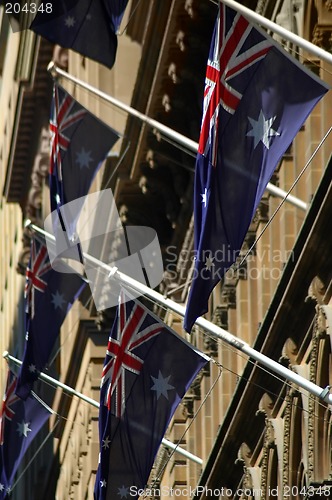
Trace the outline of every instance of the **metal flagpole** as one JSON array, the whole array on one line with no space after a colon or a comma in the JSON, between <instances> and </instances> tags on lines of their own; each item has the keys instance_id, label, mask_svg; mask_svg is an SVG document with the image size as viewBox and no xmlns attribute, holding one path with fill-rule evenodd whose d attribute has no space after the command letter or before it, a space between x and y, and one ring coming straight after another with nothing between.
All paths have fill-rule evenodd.
<instances>
[{"instance_id":1,"label":"metal flagpole","mask_svg":"<svg viewBox=\"0 0 332 500\"><path fill-rule=\"evenodd\" d=\"M332 54L328 52L298 35L297 35L250 9L233 0L220 0L226 5L240 13L248 19L263 26L267 29L272 31L289 41L309 52L328 63L332 65Z\"/></svg>"},{"instance_id":2,"label":"metal flagpole","mask_svg":"<svg viewBox=\"0 0 332 500\"><path fill-rule=\"evenodd\" d=\"M194 323L208 332L214 337L225 342L261 364L273 372L294 383L325 402L332 405L332 396L329 385L324 389L287 368L253 348L248 344L227 331L221 328L200 316ZM184 317L185 313L185 307L162 295L154 290L121 272L115 267L113 267L86 253L82 252L83 257L92 264L106 271L109 275L110 279L114 279L121 283L126 285L147 297ZM40 234L49 241L54 242L55 237L34 224L30 223L29 226L33 231Z\"/></svg>"},{"instance_id":3,"label":"metal flagpole","mask_svg":"<svg viewBox=\"0 0 332 500\"><path fill-rule=\"evenodd\" d=\"M198 149L198 143L192 140L172 129L136 110L130 106L83 81L71 75L67 72L57 67L53 61L51 61L48 66L48 70L54 78L58 75L76 84L115 106L133 116L139 119L143 122L159 131L167 137L175 141L196 154ZM307 203L292 195L272 184L268 183L266 190L272 195L283 198L287 202L300 209L306 211L307 209Z\"/></svg>"},{"instance_id":4,"label":"metal flagpole","mask_svg":"<svg viewBox=\"0 0 332 500\"><path fill-rule=\"evenodd\" d=\"M57 380L42 372L39 374L39 378L57 388L58 387L62 389L67 393L73 395L90 404L96 408L100 409L100 403L74 389L58 380ZM201 458L178 446L167 439L163 438L161 443L166 447L176 451L177 452L200 465L202 465L203 461ZM3 358L9 360L18 366L22 366L22 361L14 357L7 352L6 350L3 354Z\"/></svg>"}]
</instances>

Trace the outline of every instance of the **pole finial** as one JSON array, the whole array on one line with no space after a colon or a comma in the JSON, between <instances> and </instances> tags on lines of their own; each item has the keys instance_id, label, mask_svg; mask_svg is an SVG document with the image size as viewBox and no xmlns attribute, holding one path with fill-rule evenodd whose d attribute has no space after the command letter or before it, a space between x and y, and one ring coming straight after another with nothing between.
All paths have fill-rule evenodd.
<instances>
[{"instance_id":1,"label":"pole finial","mask_svg":"<svg viewBox=\"0 0 332 500\"><path fill-rule=\"evenodd\" d=\"M50 61L50 62L47 67L47 71L51 74L51 76L55 79L57 75L57 70L56 65L54 61Z\"/></svg>"}]
</instances>

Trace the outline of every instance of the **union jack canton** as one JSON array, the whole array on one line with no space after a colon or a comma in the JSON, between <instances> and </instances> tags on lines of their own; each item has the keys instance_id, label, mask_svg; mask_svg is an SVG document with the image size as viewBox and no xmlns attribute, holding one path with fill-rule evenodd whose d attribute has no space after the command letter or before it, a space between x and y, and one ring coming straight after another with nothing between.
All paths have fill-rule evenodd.
<instances>
[{"instance_id":1,"label":"union jack canton","mask_svg":"<svg viewBox=\"0 0 332 500\"><path fill-rule=\"evenodd\" d=\"M35 239L32 238L30 263L27 267L26 274L25 295L26 303L26 312L33 320L35 312L35 290L44 293L48 283L41 278L51 269L51 265L48 254L47 249L45 245L38 244L38 247Z\"/></svg>"},{"instance_id":2,"label":"union jack canton","mask_svg":"<svg viewBox=\"0 0 332 500\"><path fill-rule=\"evenodd\" d=\"M86 113L85 109L81 107L77 110L73 111L73 108L76 102L69 94L63 93L62 98L59 97L59 89L57 85L54 85L53 92L53 103L52 116L50 120L51 147L50 162L50 175L57 175L59 181L62 181L62 172L61 151L66 152L70 144L71 137L64 132L82 119Z\"/></svg>"},{"instance_id":3,"label":"union jack canton","mask_svg":"<svg viewBox=\"0 0 332 500\"><path fill-rule=\"evenodd\" d=\"M119 134L100 120L86 109L59 85L54 83L53 98L51 107L50 126L51 141L50 148L50 166L49 179L51 212L56 211L52 219L53 231L56 235L61 223L61 230L66 232L66 236L70 241L76 234L76 227L81 211L83 201L67 208L66 210L61 210L62 206L86 196L97 173L108 153L119 138Z\"/></svg>"},{"instance_id":4,"label":"union jack canton","mask_svg":"<svg viewBox=\"0 0 332 500\"><path fill-rule=\"evenodd\" d=\"M163 325L157 322L151 324L151 317L146 310L136 302L132 308L128 309L124 299L123 292L120 296L119 313L119 319L116 329L112 329L107 348L105 362L102 374L101 383L102 391L104 395L104 405L115 414L116 417L120 418L124 415L126 395L129 391L130 382L127 380L130 373L138 375L140 372L144 362L144 356L140 355L142 350L148 349L148 342L162 331Z\"/></svg>"},{"instance_id":5,"label":"union jack canton","mask_svg":"<svg viewBox=\"0 0 332 500\"><path fill-rule=\"evenodd\" d=\"M8 377L6 390L3 399L0 416L0 446L2 446L4 442L4 434L5 422L7 418L10 422L15 415L15 411L12 407L20 398L15 394L15 390L17 381L17 377Z\"/></svg>"},{"instance_id":6,"label":"union jack canton","mask_svg":"<svg viewBox=\"0 0 332 500\"><path fill-rule=\"evenodd\" d=\"M244 17L221 4L215 28L214 37L211 44L209 58L207 64L205 84L202 121L198 152L206 157L210 149L210 162L216 168L217 158L220 110L221 106L230 116L234 114L244 92L242 79L237 80L237 76L251 68L266 55L272 46L271 41L266 39L258 40L254 45L248 44L248 38L254 28ZM222 128L225 124L223 115Z\"/></svg>"}]
</instances>

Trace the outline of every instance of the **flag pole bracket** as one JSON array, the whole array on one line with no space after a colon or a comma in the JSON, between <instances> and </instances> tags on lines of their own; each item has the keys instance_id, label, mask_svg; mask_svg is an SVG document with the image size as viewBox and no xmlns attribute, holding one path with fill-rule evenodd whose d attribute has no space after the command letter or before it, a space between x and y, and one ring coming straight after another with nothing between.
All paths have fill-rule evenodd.
<instances>
[{"instance_id":1,"label":"flag pole bracket","mask_svg":"<svg viewBox=\"0 0 332 500\"><path fill-rule=\"evenodd\" d=\"M323 390L319 396L319 400L320 399L326 403L328 403L329 405L330 401L329 397L330 395L332 386L331 385L327 385Z\"/></svg>"},{"instance_id":2,"label":"flag pole bracket","mask_svg":"<svg viewBox=\"0 0 332 500\"><path fill-rule=\"evenodd\" d=\"M47 71L49 72L53 79L56 79L57 77L57 70L55 62L53 61L54 60L50 61L47 67Z\"/></svg>"}]
</instances>

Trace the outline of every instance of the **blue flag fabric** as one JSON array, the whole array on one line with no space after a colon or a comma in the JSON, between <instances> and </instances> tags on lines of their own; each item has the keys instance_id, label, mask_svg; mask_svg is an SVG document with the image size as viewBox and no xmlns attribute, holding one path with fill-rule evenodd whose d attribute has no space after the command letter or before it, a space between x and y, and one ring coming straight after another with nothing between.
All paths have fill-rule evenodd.
<instances>
[{"instance_id":1,"label":"blue flag fabric","mask_svg":"<svg viewBox=\"0 0 332 500\"><path fill-rule=\"evenodd\" d=\"M59 272L54 270L50 264L46 246L35 239L32 239L30 262L27 269L25 293L26 307L26 337L23 361L18 377L16 394L23 399L27 398L39 374L45 367L51 354L63 322L73 303L83 290L85 283L79 275Z\"/></svg>"},{"instance_id":2,"label":"blue flag fabric","mask_svg":"<svg viewBox=\"0 0 332 500\"><path fill-rule=\"evenodd\" d=\"M128 0L50 0L43 4L44 8L39 10L30 27L35 33L40 35L52 42L65 48L69 48L112 69L115 62L117 49L117 38L116 33L120 25Z\"/></svg>"},{"instance_id":3,"label":"blue flag fabric","mask_svg":"<svg viewBox=\"0 0 332 500\"><path fill-rule=\"evenodd\" d=\"M171 418L184 395L198 372L209 359L178 336L137 301L130 300L123 291L109 339L102 376L99 420L100 454L94 493L94 500L122 498L139 498L138 491L145 487L158 449Z\"/></svg>"},{"instance_id":4,"label":"blue flag fabric","mask_svg":"<svg viewBox=\"0 0 332 500\"><path fill-rule=\"evenodd\" d=\"M0 417L0 500L10 495L14 477L27 450L33 440L50 416L50 412L38 401L31 394L26 401L19 398L15 393L17 379L13 373L9 370L6 389L3 399Z\"/></svg>"},{"instance_id":5,"label":"blue flag fabric","mask_svg":"<svg viewBox=\"0 0 332 500\"><path fill-rule=\"evenodd\" d=\"M76 101L59 85L55 83L53 91L53 97L50 122L51 142L50 175L49 179L50 185L51 211L58 210L64 205L87 195L94 178L107 154L119 138L119 134L99 120ZM76 228L76 224L80 211L76 209L78 213L73 213L70 220L63 221L70 240Z\"/></svg>"},{"instance_id":6,"label":"blue flag fabric","mask_svg":"<svg viewBox=\"0 0 332 500\"><path fill-rule=\"evenodd\" d=\"M308 115L316 104L327 91L328 87L280 48L264 33L252 27L246 19L225 5L221 4L213 35L207 67L204 97L204 105L199 146L196 163L194 197L194 245L195 261L194 272L184 320L184 329L189 332L197 318L207 312L210 293L230 266L235 262L256 209L275 168Z\"/></svg>"}]
</instances>

